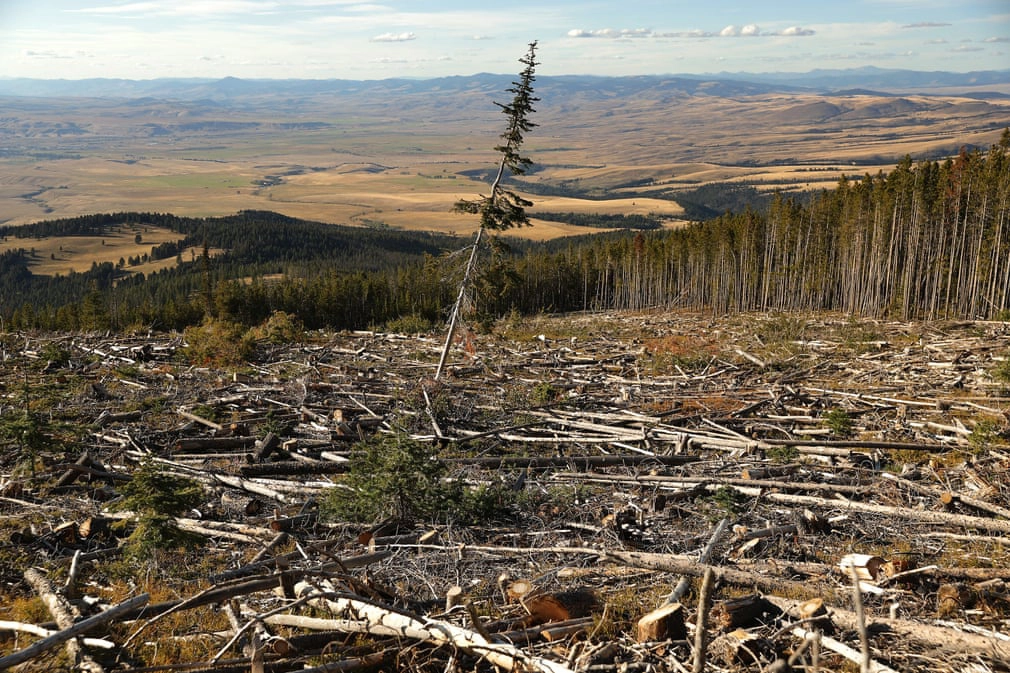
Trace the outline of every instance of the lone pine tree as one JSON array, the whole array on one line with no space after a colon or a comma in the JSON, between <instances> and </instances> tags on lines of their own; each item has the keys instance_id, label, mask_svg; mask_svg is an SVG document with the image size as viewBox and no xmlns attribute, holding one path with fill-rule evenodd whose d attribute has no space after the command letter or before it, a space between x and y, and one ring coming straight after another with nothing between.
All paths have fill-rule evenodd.
<instances>
[{"instance_id":1,"label":"lone pine tree","mask_svg":"<svg viewBox=\"0 0 1010 673\"><path fill-rule=\"evenodd\" d=\"M525 209L533 203L503 186L506 169L513 175L523 175L533 162L521 153L524 135L537 125L530 120L530 116L535 110L533 106L539 99L533 95L534 70L538 64L535 60L537 41L529 42L527 54L518 61L526 66L511 87L506 90L514 95L511 104L495 103L508 118L506 129L500 136L503 142L494 148L501 155L496 176L492 182L490 193L473 200L459 200L454 207L454 211L479 215L479 225L451 314L448 331L435 376L436 380L440 378L454 337L462 308L466 301L469 288L486 230L501 231L520 226L530 225Z\"/></svg>"}]
</instances>

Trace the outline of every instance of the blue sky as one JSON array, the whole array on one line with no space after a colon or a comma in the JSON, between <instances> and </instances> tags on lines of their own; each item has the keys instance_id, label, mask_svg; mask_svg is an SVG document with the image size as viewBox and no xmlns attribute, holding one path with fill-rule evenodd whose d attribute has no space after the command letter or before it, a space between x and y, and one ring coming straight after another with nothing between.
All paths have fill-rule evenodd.
<instances>
[{"instance_id":1,"label":"blue sky","mask_svg":"<svg viewBox=\"0 0 1010 673\"><path fill-rule=\"evenodd\" d=\"M374 79L518 72L527 42L539 40L539 74L625 75L683 73L806 71L818 68L877 67L961 71L1010 68L1010 0L690 0L627 0L623 2L587 0L507 0L493 4L463 0L0 0L0 77L68 78L117 77L136 79L167 77L318 78Z\"/></svg>"}]
</instances>

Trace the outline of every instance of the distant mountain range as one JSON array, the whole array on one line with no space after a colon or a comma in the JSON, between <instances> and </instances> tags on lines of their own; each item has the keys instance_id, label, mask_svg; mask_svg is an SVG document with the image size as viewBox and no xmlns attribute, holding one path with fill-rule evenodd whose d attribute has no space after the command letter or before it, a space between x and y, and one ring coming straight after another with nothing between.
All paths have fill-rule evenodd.
<instances>
[{"instance_id":1,"label":"distant mountain range","mask_svg":"<svg viewBox=\"0 0 1010 673\"><path fill-rule=\"evenodd\" d=\"M756 94L784 91L826 93L854 90L886 94L916 91L963 89L967 93L979 91L981 87L1007 88L1010 84L1010 70L992 70L963 73L896 70L868 67L848 70L815 70L804 73L732 73L661 75L618 77L577 76L538 76L538 93L544 96L561 95L575 91L584 95L627 96L645 92L724 96ZM277 96L306 97L375 93L392 94L455 93L497 93L509 86L512 75L478 74L474 75L425 79L395 79L375 80L243 79L228 77L222 79L168 78L145 80L109 79L101 78L76 80L15 78L0 79L0 95L31 97L74 97L136 99L144 98L226 103L233 100Z\"/></svg>"},{"instance_id":2,"label":"distant mountain range","mask_svg":"<svg viewBox=\"0 0 1010 673\"><path fill-rule=\"evenodd\" d=\"M713 76L723 79L735 79L768 84L807 88L823 93L835 92L846 89L867 89L879 92L906 92L912 90L962 88L975 88L983 86L998 86L1010 83L1010 70L990 70L961 73L942 71L919 71L896 69L885 69L868 66L854 69L819 69L803 73L730 73L722 72ZM691 75L683 75L689 78L696 77Z\"/></svg>"}]
</instances>

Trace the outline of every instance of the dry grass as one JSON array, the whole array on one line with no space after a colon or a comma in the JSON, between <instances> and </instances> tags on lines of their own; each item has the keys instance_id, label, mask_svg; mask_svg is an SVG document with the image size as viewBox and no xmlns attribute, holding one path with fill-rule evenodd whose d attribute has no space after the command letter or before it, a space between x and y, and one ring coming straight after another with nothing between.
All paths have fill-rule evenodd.
<instances>
[{"instance_id":1,"label":"dry grass","mask_svg":"<svg viewBox=\"0 0 1010 673\"><path fill-rule=\"evenodd\" d=\"M73 236L38 239L26 239L10 238L6 241L0 241L0 252L11 249L24 248L36 252L30 264L34 275L63 275L73 272L85 272L95 263L101 264L107 262L118 264L120 258L124 260L150 253L152 247L167 242L179 241L182 237L169 229L150 226L127 227L101 236ZM147 274L175 266L177 262L176 256L123 267L127 272ZM180 252L183 259L188 261L202 254L202 248L189 247ZM222 254L222 249L209 249L211 256ZM141 242L137 244L135 236L141 234Z\"/></svg>"},{"instance_id":2,"label":"dry grass","mask_svg":"<svg viewBox=\"0 0 1010 673\"><path fill-rule=\"evenodd\" d=\"M93 263L111 262L116 265L120 259L127 259L149 253L152 247L167 242L180 240L181 236L177 233L165 228L142 226L124 228L118 232L110 232L102 236L74 236L40 239L21 239L12 237L0 244L0 252L11 249L24 248L36 251L32 268L33 273L44 275L66 274L72 271L83 272L90 268ZM175 257L168 260L162 260L128 268L135 271L150 272L166 265L171 266L175 264ZM141 236L141 243L135 242L138 232Z\"/></svg>"},{"instance_id":3,"label":"dry grass","mask_svg":"<svg viewBox=\"0 0 1010 673\"><path fill-rule=\"evenodd\" d=\"M73 121L94 131L94 137L12 136L11 146L25 153L0 158L0 190L4 223L16 224L93 212L154 211L189 216L219 216L245 209L264 209L318 221L467 233L474 224L450 212L455 199L476 197L487 186L464 178L462 171L493 166L497 119L489 105L466 99L448 116L431 101L414 98L410 104L378 101L343 102L349 109L327 116L325 106L311 116L333 124L321 129L236 132L197 131L152 138L120 106L107 102L45 110L10 107L10 119L37 125ZM711 181L741 181L766 189L815 189L832 186L844 174L857 176L891 168L895 157L955 151L960 144L987 146L1000 138L996 127L1010 104L995 98L985 104L965 98L903 97L917 110L896 115L884 109L896 98L778 94L738 97L691 96L664 104L656 100L567 101L565 107L542 105L526 150L541 166L527 179L608 191L618 197L607 201L534 196L535 210L679 215L676 203L648 197L648 191L688 189ZM541 239L587 232L582 228L540 222L520 234ZM286 111L229 113L229 120L277 122L296 113ZM170 103L151 104L150 117L169 127L178 118ZM819 111L830 105L847 112L822 118ZM35 160L33 152L52 155ZM206 111L209 120L222 112Z\"/></svg>"}]
</instances>

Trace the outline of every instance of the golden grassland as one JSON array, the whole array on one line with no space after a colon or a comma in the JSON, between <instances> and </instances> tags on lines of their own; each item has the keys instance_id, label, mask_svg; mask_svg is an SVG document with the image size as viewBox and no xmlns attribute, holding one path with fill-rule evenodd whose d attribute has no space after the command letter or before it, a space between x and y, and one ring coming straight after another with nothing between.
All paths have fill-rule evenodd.
<instances>
[{"instance_id":1,"label":"golden grassland","mask_svg":"<svg viewBox=\"0 0 1010 673\"><path fill-rule=\"evenodd\" d=\"M110 262L117 265L120 260L128 261L130 257L138 257L150 252L151 248L162 243L180 240L179 234L168 229L151 226L125 226L119 231L109 232L101 236L68 236L56 238L26 239L11 237L0 241L0 252L12 249L24 248L34 252L31 263L32 272L39 275L65 275L73 271L80 272L86 271L95 263ZM138 264L124 264L122 268L131 273L150 273L177 265L176 256L165 259L148 261ZM202 249L188 248L181 253L186 261L203 253ZM221 250L211 249L209 255L219 254ZM139 244L136 240L137 233L142 236Z\"/></svg>"},{"instance_id":2,"label":"golden grassland","mask_svg":"<svg viewBox=\"0 0 1010 673\"><path fill-rule=\"evenodd\" d=\"M198 130L151 136L148 124L110 102L91 106L9 109L9 151L0 156L0 224L17 224L89 213L127 211L168 212L182 216L217 216L258 208L316 221L467 234L477 225L472 217L452 213L453 203L485 193L487 184L468 178L465 171L488 170L496 165L497 121L493 109L476 114L464 106L451 115L437 108L399 109L378 106L318 114L324 128L287 129L275 122L297 118L284 112L186 111L187 118L269 122L272 126L247 130ZM905 153L916 159L954 154L961 145L991 146L1010 119L1010 101L915 95L899 97L864 95L769 94L728 98L693 94L673 100L585 100L542 106L525 147L538 169L523 179L606 199L529 195L534 226L515 233L537 240L598 231L536 219L537 212L561 212L654 215L674 226L682 213L675 194L712 182L737 182L766 190L796 191L834 187L840 178L890 170ZM36 242L39 273L61 273L144 253L167 233L153 233L135 247L132 233L105 237L105 247L84 241ZM143 112L169 129L180 112L163 102ZM88 132L71 137L45 132L46 125L73 122Z\"/></svg>"}]
</instances>

